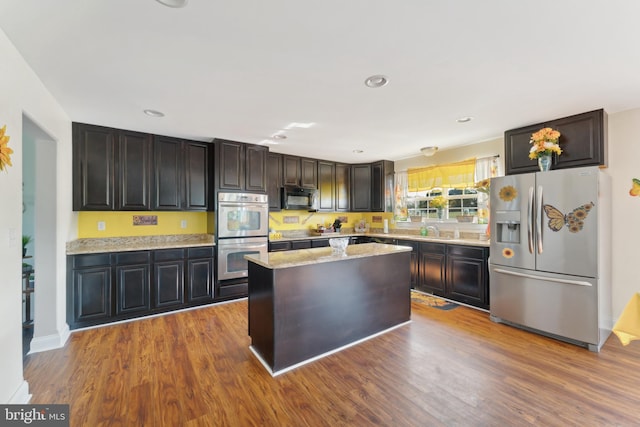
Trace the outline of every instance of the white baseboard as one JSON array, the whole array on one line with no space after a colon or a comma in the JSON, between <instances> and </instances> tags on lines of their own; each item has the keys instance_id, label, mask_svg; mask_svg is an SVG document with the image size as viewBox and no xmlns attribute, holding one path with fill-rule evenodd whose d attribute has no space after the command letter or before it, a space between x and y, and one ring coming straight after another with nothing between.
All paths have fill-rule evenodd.
<instances>
[{"instance_id":1,"label":"white baseboard","mask_svg":"<svg viewBox=\"0 0 640 427\"><path fill-rule=\"evenodd\" d=\"M63 347L67 341L70 335L70 331L69 327L66 322L63 329L58 334L54 334L41 337L34 337L30 344L30 349L29 354L41 352L55 349Z\"/></svg>"},{"instance_id":2,"label":"white baseboard","mask_svg":"<svg viewBox=\"0 0 640 427\"><path fill-rule=\"evenodd\" d=\"M8 404L28 404L32 396L29 392L29 386L27 381L23 380L23 381L19 387L10 399Z\"/></svg>"}]
</instances>

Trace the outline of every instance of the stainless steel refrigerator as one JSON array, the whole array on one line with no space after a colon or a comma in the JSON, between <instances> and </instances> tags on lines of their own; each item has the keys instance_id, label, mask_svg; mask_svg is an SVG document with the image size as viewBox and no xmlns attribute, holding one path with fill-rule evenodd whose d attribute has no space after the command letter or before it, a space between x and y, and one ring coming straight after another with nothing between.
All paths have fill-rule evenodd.
<instances>
[{"instance_id":1,"label":"stainless steel refrigerator","mask_svg":"<svg viewBox=\"0 0 640 427\"><path fill-rule=\"evenodd\" d=\"M491 179L490 214L491 239L490 248L490 314L493 321L506 323L586 347L592 351L599 351L609 335L613 324L611 302L611 203L610 178L597 167L585 167L500 177Z\"/></svg>"}]
</instances>

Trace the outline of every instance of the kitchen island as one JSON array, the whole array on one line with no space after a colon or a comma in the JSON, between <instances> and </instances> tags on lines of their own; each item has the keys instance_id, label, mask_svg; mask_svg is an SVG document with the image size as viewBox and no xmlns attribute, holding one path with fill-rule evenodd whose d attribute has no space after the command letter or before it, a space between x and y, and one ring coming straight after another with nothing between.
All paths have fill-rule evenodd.
<instances>
[{"instance_id":1,"label":"kitchen island","mask_svg":"<svg viewBox=\"0 0 640 427\"><path fill-rule=\"evenodd\" d=\"M245 256L249 263L249 334L251 338L251 349L273 376L403 324L410 320L410 247L372 243L348 246L344 255L334 254L331 248L318 248Z\"/></svg>"}]
</instances>

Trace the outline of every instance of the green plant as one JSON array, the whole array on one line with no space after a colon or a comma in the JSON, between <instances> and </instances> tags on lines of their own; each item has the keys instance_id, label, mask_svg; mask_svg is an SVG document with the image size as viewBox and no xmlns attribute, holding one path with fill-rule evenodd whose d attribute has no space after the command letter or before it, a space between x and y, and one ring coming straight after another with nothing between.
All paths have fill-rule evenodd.
<instances>
[{"instance_id":1,"label":"green plant","mask_svg":"<svg viewBox=\"0 0 640 427\"><path fill-rule=\"evenodd\" d=\"M32 240L31 236L25 235L23 235L22 238L22 255L23 257L26 256L26 251L27 251L26 247Z\"/></svg>"}]
</instances>

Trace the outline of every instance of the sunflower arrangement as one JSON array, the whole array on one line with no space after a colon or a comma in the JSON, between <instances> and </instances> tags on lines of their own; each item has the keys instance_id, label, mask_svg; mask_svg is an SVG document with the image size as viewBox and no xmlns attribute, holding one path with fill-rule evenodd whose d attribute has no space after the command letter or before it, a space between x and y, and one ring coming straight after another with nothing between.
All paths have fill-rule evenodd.
<instances>
[{"instance_id":1,"label":"sunflower arrangement","mask_svg":"<svg viewBox=\"0 0 640 427\"><path fill-rule=\"evenodd\" d=\"M448 200L442 196L438 196L436 197L430 201L430 206L436 208L443 208L447 206L448 202Z\"/></svg>"},{"instance_id":2,"label":"sunflower arrangement","mask_svg":"<svg viewBox=\"0 0 640 427\"><path fill-rule=\"evenodd\" d=\"M10 156L14 151L8 147L8 142L10 138L9 136L5 135L6 129L6 124L0 130L0 171L5 170L7 166L12 166Z\"/></svg>"},{"instance_id":3,"label":"sunflower arrangement","mask_svg":"<svg viewBox=\"0 0 640 427\"><path fill-rule=\"evenodd\" d=\"M558 131L548 127L546 127L536 132L531 135L530 144L532 144L529 154L530 159L534 160L543 155L550 155L554 153L558 155L562 154L562 150L560 147L558 142L561 135Z\"/></svg>"},{"instance_id":4,"label":"sunflower arrangement","mask_svg":"<svg viewBox=\"0 0 640 427\"><path fill-rule=\"evenodd\" d=\"M489 194L490 190L490 178L486 178L476 183L474 187L477 191L485 194Z\"/></svg>"}]
</instances>

